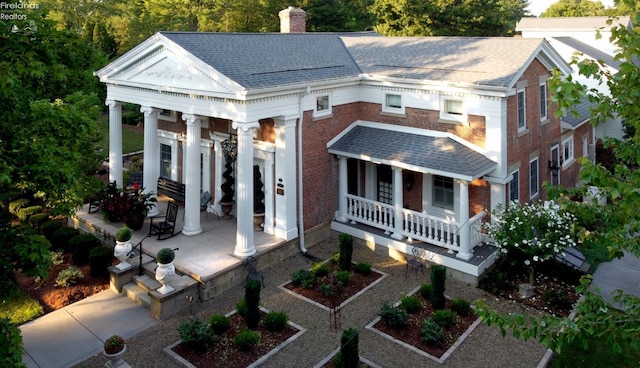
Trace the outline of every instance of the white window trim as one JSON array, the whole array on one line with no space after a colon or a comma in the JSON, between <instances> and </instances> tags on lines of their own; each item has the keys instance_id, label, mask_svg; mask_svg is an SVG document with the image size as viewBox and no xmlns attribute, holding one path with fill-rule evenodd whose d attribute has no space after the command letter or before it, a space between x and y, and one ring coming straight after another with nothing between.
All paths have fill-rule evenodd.
<instances>
[{"instance_id":1,"label":"white window trim","mask_svg":"<svg viewBox=\"0 0 640 368\"><path fill-rule=\"evenodd\" d=\"M158 153L157 172L160 173L161 171L161 150L160 145L163 144L167 145L171 147L171 180L178 181L178 134L171 132L159 130L158 133L158 138L157 155Z\"/></svg>"},{"instance_id":2,"label":"white window trim","mask_svg":"<svg viewBox=\"0 0 640 368\"><path fill-rule=\"evenodd\" d=\"M327 116L332 114L332 101L331 94L323 94L319 95L315 95L316 99L314 106L314 110L313 115L315 117L322 117ZM317 109L317 105L318 99L323 97L327 97L328 101L328 108L325 110L319 110Z\"/></svg>"},{"instance_id":3,"label":"white window trim","mask_svg":"<svg viewBox=\"0 0 640 368\"><path fill-rule=\"evenodd\" d=\"M589 150L588 135L584 135L582 138L582 153L583 157L589 157Z\"/></svg>"},{"instance_id":4,"label":"white window trim","mask_svg":"<svg viewBox=\"0 0 640 368\"><path fill-rule=\"evenodd\" d=\"M440 103L440 119L445 120L459 122L467 122L467 116L466 105L464 100L460 98L453 98L449 96L441 96ZM462 114L452 114L448 113L447 108L447 103L450 101L458 102L462 103Z\"/></svg>"},{"instance_id":5,"label":"white window trim","mask_svg":"<svg viewBox=\"0 0 640 368\"><path fill-rule=\"evenodd\" d=\"M433 216L446 218L453 221L457 221L457 211L460 205L459 202L459 185L456 185L456 181L454 179L454 201L452 209L435 206L433 202L433 179L434 175L425 173L423 176L423 184L422 193L423 203L422 207L424 211Z\"/></svg>"},{"instance_id":6,"label":"white window trim","mask_svg":"<svg viewBox=\"0 0 640 368\"><path fill-rule=\"evenodd\" d=\"M538 157L536 157L529 161L529 184L530 198L532 199L538 196L540 188L540 167ZM531 165L534 161L535 162L536 168L536 190L534 193L532 190L532 178Z\"/></svg>"},{"instance_id":7,"label":"white window trim","mask_svg":"<svg viewBox=\"0 0 640 368\"><path fill-rule=\"evenodd\" d=\"M518 89L516 93L516 121L518 128L518 132L525 131L527 128L526 115L526 96L525 89ZM523 119L523 124L522 128L520 125L519 116L519 97L522 92L523 100L523 106L524 110Z\"/></svg>"},{"instance_id":8,"label":"white window trim","mask_svg":"<svg viewBox=\"0 0 640 368\"><path fill-rule=\"evenodd\" d=\"M571 136L563 140L561 146L561 153L563 161L562 166L564 168L568 166L575 161L575 149L574 138L572 134ZM565 154L565 146L566 144L570 144L570 149L567 157Z\"/></svg>"},{"instance_id":9,"label":"white window trim","mask_svg":"<svg viewBox=\"0 0 640 368\"><path fill-rule=\"evenodd\" d=\"M404 114L405 112L405 106L403 97L402 93L397 92L383 91L382 98L382 111L384 112L396 114ZM400 108L387 106L387 96L389 96L390 95L399 96L400 98L400 102L401 106L399 107Z\"/></svg>"},{"instance_id":10,"label":"white window trim","mask_svg":"<svg viewBox=\"0 0 640 368\"><path fill-rule=\"evenodd\" d=\"M516 200L520 201L520 184L519 169L515 169L510 175L512 176L512 179L508 182L509 186L509 190L507 194L509 195L509 199L510 201L514 199L511 198L511 184L516 178L516 173L517 175L517 181L518 185L517 192L517 196Z\"/></svg>"},{"instance_id":11,"label":"white window trim","mask_svg":"<svg viewBox=\"0 0 640 368\"><path fill-rule=\"evenodd\" d=\"M158 113L158 119L166 121L175 122L177 121L177 117L176 111L172 110L168 110L168 114L163 112L167 109L160 109Z\"/></svg>"},{"instance_id":12,"label":"white window trim","mask_svg":"<svg viewBox=\"0 0 640 368\"><path fill-rule=\"evenodd\" d=\"M545 108L544 115L543 115L541 110L540 117L540 121L544 121L548 119L548 100L547 96L548 92L547 87L547 82L542 82L544 83L540 83L540 87L544 87L544 96L540 93L540 98L544 98L544 104ZM542 107L542 102L541 100L540 107L541 109Z\"/></svg>"}]
</instances>

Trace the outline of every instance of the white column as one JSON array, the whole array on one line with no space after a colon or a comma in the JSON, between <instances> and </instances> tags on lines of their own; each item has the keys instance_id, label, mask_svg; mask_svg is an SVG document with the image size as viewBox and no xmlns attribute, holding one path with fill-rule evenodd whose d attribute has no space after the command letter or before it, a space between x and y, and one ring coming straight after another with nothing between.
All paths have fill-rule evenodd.
<instances>
[{"instance_id":1,"label":"white column","mask_svg":"<svg viewBox=\"0 0 640 368\"><path fill-rule=\"evenodd\" d=\"M296 159L296 125L298 114L294 117L287 117L275 121L275 143L276 148L275 157L275 228L274 235L281 239L290 240L298 237L297 218L297 195L296 170L297 166Z\"/></svg>"},{"instance_id":2,"label":"white column","mask_svg":"<svg viewBox=\"0 0 640 368\"><path fill-rule=\"evenodd\" d=\"M157 198L157 182L159 175L158 166L158 140L157 135L158 113L159 110L148 106L143 106L140 110L144 115L144 134L143 175L144 189L146 193L153 192L152 198ZM154 216L159 213L159 209L157 205L148 211L148 216Z\"/></svg>"},{"instance_id":3,"label":"white column","mask_svg":"<svg viewBox=\"0 0 640 368\"><path fill-rule=\"evenodd\" d=\"M404 225L403 222L403 216L402 212L403 206L403 194L402 173L402 169L397 167L392 167L393 175L392 183L393 189L394 217L394 232L391 237L398 240L402 240L404 238L401 234Z\"/></svg>"},{"instance_id":4,"label":"white column","mask_svg":"<svg viewBox=\"0 0 640 368\"><path fill-rule=\"evenodd\" d=\"M233 121L232 128L237 129L238 141L238 152L236 164L236 199L237 223L236 246L233 254L240 257L247 257L256 253L254 241L253 206L253 129L259 128L259 122L247 123L241 123Z\"/></svg>"},{"instance_id":5,"label":"white column","mask_svg":"<svg viewBox=\"0 0 640 368\"><path fill-rule=\"evenodd\" d=\"M264 203L265 207L264 232L273 236L275 232L274 221L274 170L274 163L273 152L268 152L264 162L264 188L265 196Z\"/></svg>"},{"instance_id":6,"label":"white column","mask_svg":"<svg viewBox=\"0 0 640 368\"><path fill-rule=\"evenodd\" d=\"M122 142L122 102L106 99L106 105L109 106L109 181L110 183L115 181L119 187L123 187L123 165Z\"/></svg>"},{"instance_id":7,"label":"white column","mask_svg":"<svg viewBox=\"0 0 640 368\"><path fill-rule=\"evenodd\" d=\"M184 226L182 230L182 234L189 236L197 235L203 231L200 222L200 209L199 205L200 195L200 155L201 123L202 117L191 114L183 114L182 118L186 123L187 127L186 142L186 153L184 163L185 203L185 207Z\"/></svg>"},{"instance_id":8,"label":"white column","mask_svg":"<svg viewBox=\"0 0 640 368\"><path fill-rule=\"evenodd\" d=\"M347 199L348 187L348 171L347 158L340 156L339 159L339 209L337 214L336 219L341 222L347 222L347 216L346 218L348 207Z\"/></svg>"},{"instance_id":9,"label":"white column","mask_svg":"<svg viewBox=\"0 0 640 368\"><path fill-rule=\"evenodd\" d=\"M459 250L456 256L461 259L468 260L472 257L470 242L469 215L469 187L468 189L469 182L465 180L456 180L459 186L459 222L461 225L459 232L460 239Z\"/></svg>"}]
</instances>

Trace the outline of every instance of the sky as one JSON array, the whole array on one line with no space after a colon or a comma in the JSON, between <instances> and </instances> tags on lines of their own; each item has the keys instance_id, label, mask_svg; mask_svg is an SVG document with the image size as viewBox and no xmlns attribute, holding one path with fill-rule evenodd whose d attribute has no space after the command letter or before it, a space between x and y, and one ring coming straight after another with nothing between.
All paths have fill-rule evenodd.
<instances>
[{"instance_id":1,"label":"sky","mask_svg":"<svg viewBox=\"0 0 640 368\"><path fill-rule=\"evenodd\" d=\"M530 6L527 8L533 15L538 16L548 8L552 4L556 3L559 0L529 0ZM613 6L613 0L599 0L605 7L609 7Z\"/></svg>"}]
</instances>

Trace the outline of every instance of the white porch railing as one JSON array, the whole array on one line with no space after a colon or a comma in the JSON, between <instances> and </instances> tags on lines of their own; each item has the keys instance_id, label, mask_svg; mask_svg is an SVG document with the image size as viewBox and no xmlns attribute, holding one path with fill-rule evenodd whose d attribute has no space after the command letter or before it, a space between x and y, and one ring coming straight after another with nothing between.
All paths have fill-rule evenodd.
<instances>
[{"instance_id":1,"label":"white porch railing","mask_svg":"<svg viewBox=\"0 0 640 368\"><path fill-rule=\"evenodd\" d=\"M459 231L460 227L459 223L408 209L402 209L403 227L399 234L411 240L419 240L449 249L450 252L459 251L460 247ZM352 195L347 195L347 211L346 218L353 223L360 223L368 225L384 230L385 234L395 233L394 220L394 206ZM469 219L469 235L470 249L481 243L484 237L481 230L481 220L486 213L481 212Z\"/></svg>"}]
</instances>

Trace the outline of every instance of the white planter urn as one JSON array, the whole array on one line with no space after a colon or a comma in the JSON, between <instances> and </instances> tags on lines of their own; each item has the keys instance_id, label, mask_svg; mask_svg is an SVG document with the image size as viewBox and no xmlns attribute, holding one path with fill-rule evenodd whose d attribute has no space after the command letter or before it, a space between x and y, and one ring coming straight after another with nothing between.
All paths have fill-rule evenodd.
<instances>
[{"instance_id":1,"label":"white planter urn","mask_svg":"<svg viewBox=\"0 0 640 368\"><path fill-rule=\"evenodd\" d=\"M117 353L111 354L109 354L104 351L103 350L103 354L109 359L105 365L107 367L115 368L118 367L123 367L125 366L125 362L122 358L122 356L126 350L126 345L125 345L123 350Z\"/></svg>"},{"instance_id":2,"label":"white planter urn","mask_svg":"<svg viewBox=\"0 0 640 368\"><path fill-rule=\"evenodd\" d=\"M155 276L156 280L163 286L156 290L161 294L166 294L176 290L168 284L175 274L175 268L173 262L167 264L157 263L157 266Z\"/></svg>"},{"instance_id":3,"label":"white planter urn","mask_svg":"<svg viewBox=\"0 0 640 368\"><path fill-rule=\"evenodd\" d=\"M114 248L114 256L121 262L115 267L121 270L126 269L133 266L127 262L130 253L132 249L132 245L130 241L123 241L125 242L116 241L116 244Z\"/></svg>"}]
</instances>

